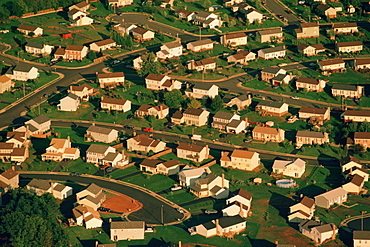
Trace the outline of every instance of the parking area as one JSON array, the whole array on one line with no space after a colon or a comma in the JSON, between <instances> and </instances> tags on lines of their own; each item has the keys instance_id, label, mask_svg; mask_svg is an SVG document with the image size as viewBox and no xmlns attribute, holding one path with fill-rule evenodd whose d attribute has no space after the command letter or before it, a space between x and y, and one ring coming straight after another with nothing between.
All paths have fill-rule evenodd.
<instances>
[{"instance_id":1,"label":"parking area","mask_svg":"<svg viewBox=\"0 0 370 247\"><path fill-rule=\"evenodd\" d=\"M111 211L119 213L125 213L125 214L137 211L142 208L142 204L136 200L132 198L122 194L117 194L117 195L107 199L102 205L102 207L109 208Z\"/></svg>"}]
</instances>

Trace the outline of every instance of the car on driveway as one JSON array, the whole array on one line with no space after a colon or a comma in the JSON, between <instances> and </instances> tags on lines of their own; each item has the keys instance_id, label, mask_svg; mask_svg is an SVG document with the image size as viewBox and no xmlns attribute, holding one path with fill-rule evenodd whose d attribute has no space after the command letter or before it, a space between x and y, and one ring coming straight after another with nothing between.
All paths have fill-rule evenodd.
<instances>
[{"instance_id":1,"label":"car on driveway","mask_svg":"<svg viewBox=\"0 0 370 247\"><path fill-rule=\"evenodd\" d=\"M72 176L81 176L82 174L83 173L73 172L69 174Z\"/></svg>"},{"instance_id":2,"label":"car on driveway","mask_svg":"<svg viewBox=\"0 0 370 247\"><path fill-rule=\"evenodd\" d=\"M153 128L143 128L143 131L148 132L152 132L153 130Z\"/></svg>"},{"instance_id":3,"label":"car on driveway","mask_svg":"<svg viewBox=\"0 0 370 247\"><path fill-rule=\"evenodd\" d=\"M205 210L205 213L208 214L216 214L219 212L217 210L213 209L209 209Z\"/></svg>"},{"instance_id":4,"label":"car on driveway","mask_svg":"<svg viewBox=\"0 0 370 247\"><path fill-rule=\"evenodd\" d=\"M300 98L297 96L292 96L291 99L298 100Z\"/></svg>"},{"instance_id":5,"label":"car on driveway","mask_svg":"<svg viewBox=\"0 0 370 247\"><path fill-rule=\"evenodd\" d=\"M182 188L182 186L173 186L175 187L171 187L171 191L175 191L183 189Z\"/></svg>"}]
</instances>

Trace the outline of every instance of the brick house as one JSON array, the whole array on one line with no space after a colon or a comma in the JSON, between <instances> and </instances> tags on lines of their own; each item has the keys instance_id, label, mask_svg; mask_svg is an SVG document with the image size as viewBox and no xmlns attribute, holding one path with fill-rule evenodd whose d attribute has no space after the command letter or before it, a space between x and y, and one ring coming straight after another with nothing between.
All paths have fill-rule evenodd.
<instances>
[{"instance_id":1,"label":"brick house","mask_svg":"<svg viewBox=\"0 0 370 247\"><path fill-rule=\"evenodd\" d=\"M278 129L267 127L255 126L252 132L252 138L256 140L260 140L264 142L270 141L271 142L275 142L279 143L284 141L285 137L285 131L282 129Z\"/></svg>"}]
</instances>

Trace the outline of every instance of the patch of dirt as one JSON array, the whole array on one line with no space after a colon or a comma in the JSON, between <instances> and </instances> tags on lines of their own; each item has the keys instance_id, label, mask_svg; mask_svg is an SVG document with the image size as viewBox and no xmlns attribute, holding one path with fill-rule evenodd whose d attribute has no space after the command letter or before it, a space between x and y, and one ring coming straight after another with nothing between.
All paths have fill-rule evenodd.
<instances>
[{"instance_id":1,"label":"patch of dirt","mask_svg":"<svg viewBox=\"0 0 370 247\"><path fill-rule=\"evenodd\" d=\"M287 227L260 228L259 230L258 239L266 239L272 242L274 242L275 241L277 236L279 236L279 243L284 244L293 244L293 242L296 246L303 247L308 247L313 245L308 244L312 241L306 237L302 235L295 229L287 226Z\"/></svg>"},{"instance_id":2,"label":"patch of dirt","mask_svg":"<svg viewBox=\"0 0 370 247\"><path fill-rule=\"evenodd\" d=\"M102 207L110 208L111 210L112 211L119 212L127 214L127 213L131 213L137 211L142 208L142 204L136 200L132 198L122 194L118 194L115 196L111 197L105 201L102 205Z\"/></svg>"}]
</instances>

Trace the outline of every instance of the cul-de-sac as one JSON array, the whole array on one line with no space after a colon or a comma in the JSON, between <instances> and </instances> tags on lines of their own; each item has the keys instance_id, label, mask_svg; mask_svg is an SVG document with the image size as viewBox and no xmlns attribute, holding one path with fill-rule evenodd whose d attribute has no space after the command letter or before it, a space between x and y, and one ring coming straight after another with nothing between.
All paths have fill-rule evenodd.
<instances>
[{"instance_id":1,"label":"cul-de-sac","mask_svg":"<svg viewBox=\"0 0 370 247\"><path fill-rule=\"evenodd\" d=\"M370 247L370 83L370 2L365 0L52 0L0 0L0 246L27 247L230 247Z\"/></svg>"}]
</instances>

